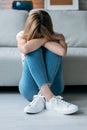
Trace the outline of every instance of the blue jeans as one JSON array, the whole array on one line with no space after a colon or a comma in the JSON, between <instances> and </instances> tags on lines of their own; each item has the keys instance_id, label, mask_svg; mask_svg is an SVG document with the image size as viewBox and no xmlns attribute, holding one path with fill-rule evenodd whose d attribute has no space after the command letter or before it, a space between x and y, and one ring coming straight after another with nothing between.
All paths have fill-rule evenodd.
<instances>
[{"instance_id":1,"label":"blue jeans","mask_svg":"<svg viewBox=\"0 0 87 130\"><path fill-rule=\"evenodd\" d=\"M36 95L39 91L43 85L50 83L51 84L50 88L52 92L56 95L61 94L63 92L64 88L63 76L62 69L62 57L53 53L50 51L46 49L45 50L44 52L42 48L40 48L32 52L27 54L25 57L23 69L22 75L19 85L19 90L22 95L28 100L32 100L34 95Z\"/></svg>"}]
</instances>

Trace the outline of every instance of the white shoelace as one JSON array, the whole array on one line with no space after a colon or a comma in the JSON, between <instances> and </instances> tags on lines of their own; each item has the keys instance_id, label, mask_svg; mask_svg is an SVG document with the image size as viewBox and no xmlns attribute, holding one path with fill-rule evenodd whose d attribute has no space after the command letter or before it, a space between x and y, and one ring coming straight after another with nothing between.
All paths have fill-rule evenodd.
<instances>
[{"instance_id":1,"label":"white shoelace","mask_svg":"<svg viewBox=\"0 0 87 130\"><path fill-rule=\"evenodd\" d=\"M61 103L62 105L66 105L67 107L71 104L67 102L63 100L62 101L63 97L61 96L57 96L54 98L54 102L57 103Z\"/></svg>"},{"instance_id":2,"label":"white shoelace","mask_svg":"<svg viewBox=\"0 0 87 130\"><path fill-rule=\"evenodd\" d=\"M44 96L40 95L34 95L33 100L34 101L30 102L29 106L35 103L37 99L37 98L41 97L45 103Z\"/></svg>"}]
</instances>

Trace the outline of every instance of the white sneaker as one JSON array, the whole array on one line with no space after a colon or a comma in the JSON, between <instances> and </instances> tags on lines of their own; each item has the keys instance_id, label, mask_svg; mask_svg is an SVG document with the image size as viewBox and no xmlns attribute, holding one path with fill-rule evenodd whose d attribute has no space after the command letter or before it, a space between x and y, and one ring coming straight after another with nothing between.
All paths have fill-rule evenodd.
<instances>
[{"instance_id":1,"label":"white sneaker","mask_svg":"<svg viewBox=\"0 0 87 130\"><path fill-rule=\"evenodd\" d=\"M78 111L78 106L75 105L67 102L63 100L62 101L63 97L59 96L57 96L52 98L47 102L46 103L46 109L54 111L54 110L58 112L59 113L66 114L70 114L74 113Z\"/></svg>"},{"instance_id":2,"label":"white sneaker","mask_svg":"<svg viewBox=\"0 0 87 130\"><path fill-rule=\"evenodd\" d=\"M27 113L33 114L38 113L45 109L45 101L44 96L39 95L35 95L32 102L29 102L31 103L24 108L24 112Z\"/></svg>"}]
</instances>

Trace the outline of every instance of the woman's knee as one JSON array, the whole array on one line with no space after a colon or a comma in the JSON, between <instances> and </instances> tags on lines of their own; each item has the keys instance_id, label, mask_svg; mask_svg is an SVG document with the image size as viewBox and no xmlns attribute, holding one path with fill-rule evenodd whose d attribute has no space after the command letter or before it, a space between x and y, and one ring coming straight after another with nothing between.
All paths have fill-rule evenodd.
<instances>
[{"instance_id":1,"label":"woman's knee","mask_svg":"<svg viewBox=\"0 0 87 130\"><path fill-rule=\"evenodd\" d=\"M34 89L30 87L32 86L29 87L29 85L27 86L19 84L19 91L22 96L26 98L25 99L29 100L27 101L32 101L33 100L33 96L37 94L38 93L38 89Z\"/></svg>"},{"instance_id":2,"label":"woman's knee","mask_svg":"<svg viewBox=\"0 0 87 130\"><path fill-rule=\"evenodd\" d=\"M19 91L22 96L26 98L24 99L28 99L26 100L31 101L33 97L31 97L30 93L29 95L30 91L29 93L25 86L19 84Z\"/></svg>"}]
</instances>

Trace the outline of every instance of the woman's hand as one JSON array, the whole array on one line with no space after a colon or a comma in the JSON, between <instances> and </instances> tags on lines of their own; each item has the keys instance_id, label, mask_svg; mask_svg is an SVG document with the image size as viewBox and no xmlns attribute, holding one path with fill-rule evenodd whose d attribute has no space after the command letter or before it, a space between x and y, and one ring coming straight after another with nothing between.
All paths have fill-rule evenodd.
<instances>
[{"instance_id":1,"label":"woman's hand","mask_svg":"<svg viewBox=\"0 0 87 130\"><path fill-rule=\"evenodd\" d=\"M67 53L67 45L65 41L65 38L63 34L55 34L53 37L56 39L58 39L60 44L65 50Z\"/></svg>"},{"instance_id":2,"label":"woman's hand","mask_svg":"<svg viewBox=\"0 0 87 130\"><path fill-rule=\"evenodd\" d=\"M61 34L56 34L52 36L54 40L55 39L58 39L59 40L59 44L58 44L54 41L49 41L44 44L44 47L56 54L62 56L66 56L67 50L67 44L65 43L65 39L63 35Z\"/></svg>"},{"instance_id":3,"label":"woman's hand","mask_svg":"<svg viewBox=\"0 0 87 130\"><path fill-rule=\"evenodd\" d=\"M52 36L54 40L55 39L66 41L65 40L65 38L63 34L55 34Z\"/></svg>"}]
</instances>

